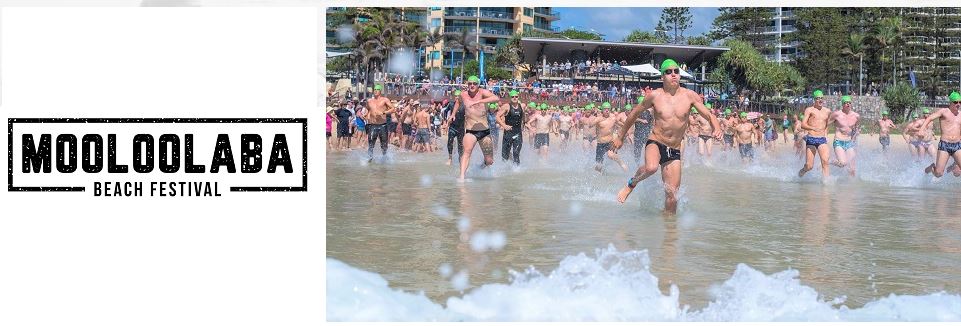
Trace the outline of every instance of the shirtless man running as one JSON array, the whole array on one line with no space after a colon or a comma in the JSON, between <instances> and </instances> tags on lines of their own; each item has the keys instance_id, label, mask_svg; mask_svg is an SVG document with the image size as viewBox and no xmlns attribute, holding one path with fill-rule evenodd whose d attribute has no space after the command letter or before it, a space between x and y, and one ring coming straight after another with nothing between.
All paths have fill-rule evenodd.
<instances>
[{"instance_id":1,"label":"shirtless man running","mask_svg":"<svg viewBox=\"0 0 961 326\"><path fill-rule=\"evenodd\" d=\"M680 87L680 67L673 59L667 59L660 65L663 87L652 92L644 98L643 102L632 110L624 124L632 125L642 112L652 108L655 123L651 134L645 145L645 162L628 181L626 186L617 194L619 203L624 203L638 183L657 172L660 165L665 194L665 211L672 214L676 213L677 205L676 193L679 189L681 176L680 148L683 143L690 113L690 107L693 105L699 115L707 116L714 131L713 137L720 137L721 131L717 118L702 104L698 94L690 90ZM623 144L623 140L626 134L626 128L622 128L613 141L613 149L615 153Z\"/></svg>"},{"instance_id":2,"label":"shirtless man running","mask_svg":"<svg viewBox=\"0 0 961 326\"><path fill-rule=\"evenodd\" d=\"M813 169L815 155L820 157L823 180L827 180L830 172L829 164L828 162L830 153L826 138L827 129L831 115L831 109L823 106L824 100L824 96L822 90L816 90L812 93L815 100L813 106L806 108L801 123L801 127L805 130L809 131L808 135L804 137L806 149L806 158L805 165L798 171L798 176L802 177L809 171Z\"/></svg>"},{"instance_id":3,"label":"shirtless man running","mask_svg":"<svg viewBox=\"0 0 961 326\"><path fill-rule=\"evenodd\" d=\"M748 112L741 112L738 124L734 125L735 135L735 141L742 159L745 163L754 159L754 144L761 145L763 137L760 129L755 124L748 120Z\"/></svg>"},{"instance_id":4,"label":"shirtless man running","mask_svg":"<svg viewBox=\"0 0 961 326\"><path fill-rule=\"evenodd\" d=\"M917 129L923 129L934 120L938 118L940 125L942 134L939 143L936 161L924 169L925 173L933 173L936 178L940 178L944 174L947 162L950 158L954 158L953 173L955 177L961 177L961 111L961 95L957 92L952 92L949 97L950 104L948 108L939 109L924 119L922 125Z\"/></svg>"},{"instance_id":5,"label":"shirtless man running","mask_svg":"<svg viewBox=\"0 0 961 326\"><path fill-rule=\"evenodd\" d=\"M882 146L882 151L887 153L887 150L890 145L890 133L892 129L898 129L893 122L889 117L888 111L882 111L882 118L877 122L879 126L879 141Z\"/></svg>"},{"instance_id":6,"label":"shirtless man running","mask_svg":"<svg viewBox=\"0 0 961 326\"><path fill-rule=\"evenodd\" d=\"M461 157L461 163L459 181L464 181L470 157L474 148L475 144L479 143L484 157L484 167L494 164L493 155L493 143L490 137L490 128L487 117L488 109L487 103L495 103L501 100L498 96L485 89L479 88L479 78L475 76L469 76L467 84L468 90L461 93L461 101L464 105L465 113L465 133L463 141L464 145L464 151Z\"/></svg>"},{"instance_id":7,"label":"shirtless man running","mask_svg":"<svg viewBox=\"0 0 961 326\"><path fill-rule=\"evenodd\" d=\"M703 116L698 115L696 118L698 122L698 127L696 131L698 132L698 154L706 158L710 158L712 154L712 150L714 137L712 137L713 131L711 126ZM710 110L712 105L706 104L704 105Z\"/></svg>"},{"instance_id":8,"label":"shirtless man running","mask_svg":"<svg viewBox=\"0 0 961 326\"><path fill-rule=\"evenodd\" d=\"M366 128L368 132L368 150L369 162L373 160L373 148L375 143L379 138L383 156L386 156L388 145L388 137L387 114L392 113L398 109L386 98L380 95L384 86L378 84L374 86L374 96L367 100L367 109L362 116L367 123Z\"/></svg>"},{"instance_id":9,"label":"shirtless man running","mask_svg":"<svg viewBox=\"0 0 961 326\"><path fill-rule=\"evenodd\" d=\"M545 110L542 109L537 111L537 112L528 123L530 128L535 129L534 146L538 151L542 159L546 159L548 154L549 140L550 140L549 135L552 118L549 114L545 114Z\"/></svg>"},{"instance_id":10,"label":"shirtless man running","mask_svg":"<svg viewBox=\"0 0 961 326\"><path fill-rule=\"evenodd\" d=\"M573 123L573 118L568 110L564 110L561 114L558 121L558 129L560 134L562 138L562 147L566 148L570 140L571 135L571 131Z\"/></svg>"},{"instance_id":11,"label":"shirtless man running","mask_svg":"<svg viewBox=\"0 0 961 326\"><path fill-rule=\"evenodd\" d=\"M618 126L622 126L622 121L615 115L611 114L610 109L602 107L601 118L595 119L592 126L598 136L597 142L595 159L596 163L594 169L603 173L604 156L606 155L619 164L622 169L626 172L628 171L627 165L623 162L615 152L611 151L612 140L614 139L614 129Z\"/></svg>"},{"instance_id":12,"label":"shirtless man running","mask_svg":"<svg viewBox=\"0 0 961 326\"><path fill-rule=\"evenodd\" d=\"M859 114L851 110L852 106L852 98L846 95L842 97L842 110L831 113L829 120L829 125L832 121L835 125L835 138L832 146L835 150L836 161L832 162L835 165L842 168L847 167L851 176L854 176L856 171L855 163L856 153L856 144L855 133L860 127Z\"/></svg>"},{"instance_id":13,"label":"shirtless man running","mask_svg":"<svg viewBox=\"0 0 961 326\"><path fill-rule=\"evenodd\" d=\"M415 112L413 117L416 130L415 143L413 147L413 151L418 152L426 152L429 150L428 145L430 138L429 130L431 122L431 116L429 112L429 107L420 105L422 106L415 106Z\"/></svg>"}]
</instances>

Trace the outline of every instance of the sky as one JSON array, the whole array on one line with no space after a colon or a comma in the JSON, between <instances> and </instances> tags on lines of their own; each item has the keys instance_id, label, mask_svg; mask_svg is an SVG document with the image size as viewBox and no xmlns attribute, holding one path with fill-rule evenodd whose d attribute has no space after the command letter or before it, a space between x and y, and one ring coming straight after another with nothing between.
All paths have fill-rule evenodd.
<instances>
[{"instance_id":1,"label":"sky","mask_svg":"<svg viewBox=\"0 0 961 326\"><path fill-rule=\"evenodd\" d=\"M593 8L577 7L554 7L553 9L560 13L560 19L552 24L562 30L572 26L578 29L585 30L591 29L604 35L605 40L612 41L620 41L634 29L653 32L655 26L660 18L662 7L645 7L617 8L597 7ZM693 18L692 28L684 33L685 36L699 35L710 30L713 21L718 15L718 8L691 7L691 11Z\"/></svg>"}]
</instances>

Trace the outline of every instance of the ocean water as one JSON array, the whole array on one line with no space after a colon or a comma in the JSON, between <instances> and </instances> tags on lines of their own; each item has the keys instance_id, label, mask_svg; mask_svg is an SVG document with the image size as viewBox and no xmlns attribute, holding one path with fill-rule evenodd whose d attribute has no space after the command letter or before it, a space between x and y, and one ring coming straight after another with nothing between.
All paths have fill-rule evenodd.
<instances>
[{"instance_id":1,"label":"ocean water","mask_svg":"<svg viewBox=\"0 0 961 326\"><path fill-rule=\"evenodd\" d=\"M868 140L862 140L856 177L833 166L830 177L823 181L818 167L801 179L795 175L803 163L788 146L779 143L773 152L759 151L758 160L744 164L735 152L719 152L707 160L688 149L685 154L678 215L662 214L664 196L659 173L640 184L626 204L617 204L615 196L630 175L608 161L603 175L592 170L594 149L572 144L564 149L553 139L550 157L543 161L527 146L522 153L522 164L518 168L499 160L490 169L477 168L482 157L475 152L465 184L456 182L457 168L445 165L447 150L425 154L402 153L391 147L387 157L366 161L366 150L327 153L327 320L597 321L959 321L961 311L961 179L949 175L937 181L921 171L930 161L915 162L901 143L885 154ZM633 173L636 164L628 146L620 152Z\"/></svg>"}]
</instances>

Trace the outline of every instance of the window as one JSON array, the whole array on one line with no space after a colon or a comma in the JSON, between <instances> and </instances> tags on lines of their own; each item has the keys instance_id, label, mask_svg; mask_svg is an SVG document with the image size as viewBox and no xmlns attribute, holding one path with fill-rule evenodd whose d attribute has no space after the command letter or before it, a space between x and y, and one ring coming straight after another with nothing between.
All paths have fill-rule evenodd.
<instances>
[{"instance_id":1,"label":"window","mask_svg":"<svg viewBox=\"0 0 961 326\"><path fill-rule=\"evenodd\" d=\"M529 17L533 16L533 9L531 8L525 7L523 12L524 14L524 16L528 16Z\"/></svg>"},{"instance_id":2,"label":"window","mask_svg":"<svg viewBox=\"0 0 961 326\"><path fill-rule=\"evenodd\" d=\"M432 50L431 55L432 60L439 60L440 58L440 51L433 51Z\"/></svg>"},{"instance_id":3,"label":"window","mask_svg":"<svg viewBox=\"0 0 961 326\"><path fill-rule=\"evenodd\" d=\"M439 18L432 18L431 21L431 27L440 27L441 25L441 19Z\"/></svg>"},{"instance_id":4,"label":"window","mask_svg":"<svg viewBox=\"0 0 961 326\"><path fill-rule=\"evenodd\" d=\"M433 11L437 11L441 10L441 7L430 7L430 10Z\"/></svg>"}]
</instances>

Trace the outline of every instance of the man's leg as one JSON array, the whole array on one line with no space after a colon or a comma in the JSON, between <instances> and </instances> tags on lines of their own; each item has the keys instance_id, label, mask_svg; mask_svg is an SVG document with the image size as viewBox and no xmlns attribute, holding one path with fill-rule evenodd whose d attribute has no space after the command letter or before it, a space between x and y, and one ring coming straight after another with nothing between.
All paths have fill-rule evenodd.
<instances>
[{"instance_id":1,"label":"man's leg","mask_svg":"<svg viewBox=\"0 0 961 326\"><path fill-rule=\"evenodd\" d=\"M846 154L848 161L848 168L851 176L855 176L856 170L856 149L853 147L847 150L846 149Z\"/></svg>"},{"instance_id":2,"label":"man's leg","mask_svg":"<svg viewBox=\"0 0 961 326\"><path fill-rule=\"evenodd\" d=\"M712 148L714 139L710 139L705 141L705 144L707 157L711 157L712 153Z\"/></svg>"},{"instance_id":3,"label":"man's leg","mask_svg":"<svg viewBox=\"0 0 961 326\"><path fill-rule=\"evenodd\" d=\"M952 156L954 159L953 171L953 175L956 177L961 177L961 151L956 151Z\"/></svg>"},{"instance_id":4,"label":"man's leg","mask_svg":"<svg viewBox=\"0 0 961 326\"><path fill-rule=\"evenodd\" d=\"M843 147L839 146L835 146L834 149L836 158L835 165L839 167L845 167L848 163L848 161L846 155L846 151Z\"/></svg>"},{"instance_id":5,"label":"man's leg","mask_svg":"<svg viewBox=\"0 0 961 326\"><path fill-rule=\"evenodd\" d=\"M675 214L677 209L677 193L679 189L681 178L681 169L682 165L679 159L668 163L662 167L662 180L664 184L665 196L665 205L664 210L671 214Z\"/></svg>"},{"instance_id":6,"label":"man's leg","mask_svg":"<svg viewBox=\"0 0 961 326\"><path fill-rule=\"evenodd\" d=\"M484 156L484 167L492 165L494 162L493 154L494 150L494 141L493 136L488 136L480 141L480 145L482 152Z\"/></svg>"},{"instance_id":7,"label":"man's leg","mask_svg":"<svg viewBox=\"0 0 961 326\"><path fill-rule=\"evenodd\" d=\"M822 173L823 180L827 180L829 176L830 170L829 163L830 149L827 144L822 144L817 147L818 151L818 155L821 161Z\"/></svg>"},{"instance_id":8,"label":"man's leg","mask_svg":"<svg viewBox=\"0 0 961 326\"><path fill-rule=\"evenodd\" d=\"M508 137L512 136L508 133L506 133L505 132L503 142L502 140L503 145L501 149L502 159L504 161L508 161L510 158L511 148L513 144L513 141Z\"/></svg>"},{"instance_id":9,"label":"man's leg","mask_svg":"<svg viewBox=\"0 0 961 326\"><path fill-rule=\"evenodd\" d=\"M934 176L939 178L942 177L945 171L947 161L950 157L947 152L939 150L936 158L935 163L933 163L925 169L925 173L929 173L933 172Z\"/></svg>"},{"instance_id":10,"label":"man's leg","mask_svg":"<svg viewBox=\"0 0 961 326\"><path fill-rule=\"evenodd\" d=\"M520 156L523 140L522 142L522 137L520 134L516 134L516 138L512 143L512 151L513 159L514 163L519 165L520 163Z\"/></svg>"},{"instance_id":11,"label":"man's leg","mask_svg":"<svg viewBox=\"0 0 961 326\"><path fill-rule=\"evenodd\" d=\"M449 156L448 157L447 166L451 165L452 161L453 146L455 141L457 137L453 131L449 131L447 135L447 147Z\"/></svg>"},{"instance_id":12,"label":"man's leg","mask_svg":"<svg viewBox=\"0 0 961 326\"><path fill-rule=\"evenodd\" d=\"M813 169L814 158L816 153L816 148L805 146L806 158L805 165L800 169L798 173L798 177L802 177L809 171Z\"/></svg>"},{"instance_id":13,"label":"man's leg","mask_svg":"<svg viewBox=\"0 0 961 326\"><path fill-rule=\"evenodd\" d=\"M383 126L379 129L377 137L380 139L380 146L382 150L382 155L386 156L389 143L389 130L385 127Z\"/></svg>"},{"instance_id":14,"label":"man's leg","mask_svg":"<svg viewBox=\"0 0 961 326\"><path fill-rule=\"evenodd\" d=\"M661 159L657 144L652 143L645 146L644 152L645 160L643 165L639 166L634 175L630 180L632 185L623 187L618 194L618 201L621 203L625 202L628 197L635 188L631 187L635 186L658 171L658 164Z\"/></svg>"},{"instance_id":15,"label":"man's leg","mask_svg":"<svg viewBox=\"0 0 961 326\"><path fill-rule=\"evenodd\" d=\"M464 180L469 161L470 155L476 142L477 142L476 138L473 134L467 133L464 137L464 150L461 154L460 165L461 163L460 169L461 171L460 176L460 180Z\"/></svg>"},{"instance_id":16,"label":"man's leg","mask_svg":"<svg viewBox=\"0 0 961 326\"><path fill-rule=\"evenodd\" d=\"M368 154L369 160L372 160L373 156L373 149L377 139L378 134L379 135L381 128L372 128L368 134L367 136L368 138Z\"/></svg>"}]
</instances>

